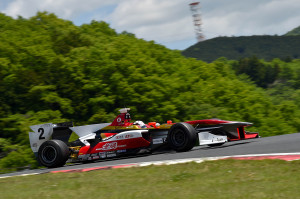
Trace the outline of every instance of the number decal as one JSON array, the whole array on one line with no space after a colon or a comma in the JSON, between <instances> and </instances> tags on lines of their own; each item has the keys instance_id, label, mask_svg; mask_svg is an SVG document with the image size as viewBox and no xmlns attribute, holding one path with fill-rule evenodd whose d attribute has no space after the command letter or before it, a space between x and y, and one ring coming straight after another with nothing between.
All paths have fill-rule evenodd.
<instances>
[{"instance_id":1,"label":"number decal","mask_svg":"<svg viewBox=\"0 0 300 199\"><path fill-rule=\"evenodd\" d=\"M44 129L43 128L39 128L38 131L40 133L41 133L39 137L39 140L45 139L45 137L43 137L44 131Z\"/></svg>"}]
</instances>

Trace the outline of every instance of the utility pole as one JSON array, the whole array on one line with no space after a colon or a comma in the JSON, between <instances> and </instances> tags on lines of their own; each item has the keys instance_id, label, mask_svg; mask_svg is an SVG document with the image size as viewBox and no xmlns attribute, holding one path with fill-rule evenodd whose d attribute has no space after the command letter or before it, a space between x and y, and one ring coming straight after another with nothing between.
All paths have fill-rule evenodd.
<instances>
[{"instance_id":1,"label":"utility pole","mask_svg":"<svg viewBox=\"0 0 300 199\"><path fill-rule=\"evenodd\" d=\"M189 4L191 12L192 12L192 14L194 25L196 36L197 42L200 42L204 40L204 36L202 30L202 23L200 11L200 2L193 2Z\"/></svg>"}]
</instances>

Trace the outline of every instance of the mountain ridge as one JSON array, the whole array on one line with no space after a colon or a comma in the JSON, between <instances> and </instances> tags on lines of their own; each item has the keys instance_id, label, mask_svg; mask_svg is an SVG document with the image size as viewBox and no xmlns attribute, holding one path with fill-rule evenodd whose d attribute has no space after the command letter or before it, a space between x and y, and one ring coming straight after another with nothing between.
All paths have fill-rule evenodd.
<instances>
[{"instance_id":1,"label":"mountain ridge","mask_svg":"<svg viewBox=\"0 0 300 199\"><path fill-rule=\"evenodd\" d=\"M286 59L296 59L300 58L300 35L295 35L277 36L263 35L261 36L251 36L229 37L219 37L200 42L182 51L182 55L188 57L192 57L204 61L211 62L221 57L225 57L231 60L237 60L248 57L255 56L259 58L265 60L270 61L275 58Z\"/></svg>"},{"instance_id":2,"label":"mountain ridge","mask_svg":"<svg viewBox=\"0 0 300 199\"><path fill-rule=\"evenodd\" d=\"M283 35L286 36L295 36L300 35L300 26L298 27L297 27L293 29L285 34Z\"/></svg>"}]
</instances>

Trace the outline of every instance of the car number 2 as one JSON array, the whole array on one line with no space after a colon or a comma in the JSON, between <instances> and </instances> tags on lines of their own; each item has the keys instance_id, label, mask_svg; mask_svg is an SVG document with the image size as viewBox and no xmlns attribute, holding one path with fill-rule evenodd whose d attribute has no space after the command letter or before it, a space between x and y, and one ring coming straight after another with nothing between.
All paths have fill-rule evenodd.
<instances>
[{"instance_id":1,"label":"car number 2","mask_svg":"<svg viewBox=\"0 0 300 199\"><path fill-rule=\"evenodd\" d=\"M40 133L39 138L39 140L45 139L45 137L43 137L44 131L44 129L43 128L39 128L38 131Z\"/></svg>"}]
</instances>

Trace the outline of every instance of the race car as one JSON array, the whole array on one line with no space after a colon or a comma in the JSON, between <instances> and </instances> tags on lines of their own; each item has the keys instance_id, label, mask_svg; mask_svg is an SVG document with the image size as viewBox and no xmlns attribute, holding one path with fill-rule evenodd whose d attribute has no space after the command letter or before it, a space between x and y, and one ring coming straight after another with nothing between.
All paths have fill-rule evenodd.
<instances>
[{"instance_id":1,"label":"race car","mask_svg":"<svg viewBox=\"0 0 300 199\"><path fill-rule=\"evenodd\" d=\"M116 117L112 123L104 123L81 126L73 126L73 122L68 122L55 124L51 123L29 126L34 131L29 133L29 136L31 148L41 165L48 167L59 167L64 165L68 162L83 162L93 160L143 153L150 153L158 150L163 147L172 149L178 152L183 152L191 150L195 146L199 145L218 146L222 145L228 141L255 138L259 137L258 133L252 133L244 131L244 127L252 125L251 123L245 122L226 121L218 119L214 119L198 120L174 123L170 119L166 124L161 124L154 122L145 123L141 121L136 121L132 123L128 107L120 110L120 114ZM69 142L69 138L73 132L80 136L78 140Z\"/></svg>"}]
</instances>

